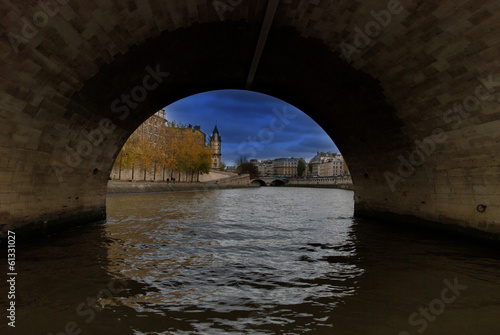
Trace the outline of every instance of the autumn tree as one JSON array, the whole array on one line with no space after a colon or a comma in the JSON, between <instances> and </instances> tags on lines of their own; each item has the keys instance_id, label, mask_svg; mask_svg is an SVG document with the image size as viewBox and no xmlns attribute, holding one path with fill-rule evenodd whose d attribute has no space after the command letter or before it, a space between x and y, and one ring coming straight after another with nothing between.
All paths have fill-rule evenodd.
<instances>
[{"instance_id":1,"label":"autumn tree","mask_svg":"<svg viewBox=\"0 0 500 335\"><path fill-rule=\"evenodd\" d=\"M137 156L138 152L135 143L135 139L131 136L125 143L119 153L115 161L118 165L119 173L118 179L121 180L121 170L132 169L132 179L133 177L135 160Z\"/></svg>"},{"instance_id":2,"label":"autumn tree","mask_svg":"<svg viewBox=\"0 0 500 335\"><path fill-rule=\"evenodd\" d=\"M170 179L172 179L174 171L178 170L179 166L177 158L178 158L180 146L182 141L182 132L175 122L167 122L167 126L162 128L161 134L160 147L161 152L160 159L160 163L166 168L170 170Z\"/></svg>"},{"instance_id":3,"label":"autumn tree","mask_svg":"<svg viewBox=\"0 0 500 335\"><path fill-rule=\"evenodd\" d=\"M235 171L239 174L249 174L251 179L257 178L258 174L258 167L253 163L248 161L246 157L240 157L237 163L238 165Z\"/></svg>"},{"instance_id":4,"label":"autumn tree","mask_svg":"<svg viewBox=\"0 0 500 335\"><path fill-rule=\"evenodd\" d=\"M136 161L142 169L143 173L143 179L146 180L146 173L148 168L152 163L153 159L153 155L152 144L148 140L145 135L140 135L137 139L136 144L136 148L138 152L136 157Z\"/></svg>"},{"instance_id":5,"label":"autumn tree","mask_svg":"<svg viewBox=\"0 0 500 335\"><path fill-rule=\"evenodd\" d=\"M213 153L211 149L198 141L198 142L193 149L194 151L193 156L194 160L193 169L197 176L195 181L199 181L199 177L200 173L202 174L209 173L211 166L211 158Z\"/></svg>"},{"instance_id":6,"label":"autumn tree","mask_svg":"<svg viewBox=\"0 0 500 335\"><path fill-rule=\"evenodd\" d=\"M169 122L163 133L162 146L163 154L161 158L162 163L171 170L171 177L173 177L173 171L176 170L179 174L179 179L182 172L186 174L186 181L188 181L188 173L191 176L190 181L194 181L196 176L196 181L199 181L199 173L209 173L210 168L212 152L204 143L204 137L202 133L194 131L191 128L176 122Z\"/></svg>"},{"instance_id":7,"label":"autumn tree","mask_svg":"<svg viewBox=\"0 0 500 335\"><path fill-rule=\"evenodd\" d=\"M192 182L196 174L196 181L199 181L199 173L208 173L210 169L212 153L211 149L205 145L203 133L194 131L191 128L175 122L168 122L167 125L161 127L159 133L150 134L140 133L134 133L125 144L118 156L117 161L120 165L120 169L132 167L132 179L133 177L135 163L139 164L143 171L145 181L147 174L147 170L153 166L154 179L156 177L156 168L159 163L163 168L163 180L166 167L171 171L170 179L176 170L179 174L179 179L182 172L186 173L186 181L188 181L187 175L190 174Z\"/></svg>"},{"instance_id":8,"label":"autumn tree","mask_svg":"<svg viewBox=\"0 0 500 335\"><path fill-rule=\"evenodd\" d=\"M193 132L188 127L184 132L182 139L178 145L178 151L176 159L178 166L178 171L186 173L186 182L187 180L187 174L191 174L191 182L194 182L194 175L197 174L197 182L199 179L199 173L208 173L210 169L212 152L203 142L202 134Z\"/></svg>"},{"instance_id":9,"label":"autumn tree","mask_svg":"<svg viewBox=\"0 0 500 335\"><path fill-rule=\"evenodd\" d=\"M304 161L303 160L299 160L297 166L297 173L299 177L302 177L304 173L306 170L306 165Z\"/></svg>"}]
</instances>

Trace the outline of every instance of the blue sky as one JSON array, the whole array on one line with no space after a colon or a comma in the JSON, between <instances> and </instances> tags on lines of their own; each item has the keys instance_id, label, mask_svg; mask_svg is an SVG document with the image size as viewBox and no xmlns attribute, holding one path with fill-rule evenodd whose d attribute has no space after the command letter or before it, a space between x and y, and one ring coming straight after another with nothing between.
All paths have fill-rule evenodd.
<instances>
[{"instance_id":1,"label":"blue sky","mask_svg":"<svg viewBox=\"0 0 500 335\"><path fill-rule=\"evenodd\" d=\"M203 132L207 134L207 138L211 135L216 123L222 139L222 161L229 165L234 165L240 156L245 156L249 159L255 158L260 160L284 157L302 157L308 161L319 151L339 152L334 143L318 124L305 114L291 105L276 98L255 92L239 90L219 90L194 95L178 101L164 108L166 112L167 120L180 122L184 124L200 125Z\"/></svg>"}]
</instances>

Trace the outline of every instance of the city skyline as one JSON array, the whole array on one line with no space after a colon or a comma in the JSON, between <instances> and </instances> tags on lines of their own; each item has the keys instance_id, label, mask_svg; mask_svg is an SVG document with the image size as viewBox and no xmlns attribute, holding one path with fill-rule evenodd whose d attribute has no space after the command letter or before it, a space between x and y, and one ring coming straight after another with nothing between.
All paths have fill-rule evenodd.
<instances>
[{"instance_id":1,"label":"city skyline","mask_svg":"<svg viewBox=\"0 0 500 335\"><path fill-rule=\"evenodd\" d=\"M297 157L309 160L318 152L339 152L333 141L318 124L303 112L292 105L271 96L250 91L236 90L219 90L194 95L176 102L165 107L167 120L179 122L186 124L200 125L203 132L210 136L216 124L222 138L222 161L228 165L234 165L241 156L259 160L283 157Z\"/></svg>"}]
</instances>

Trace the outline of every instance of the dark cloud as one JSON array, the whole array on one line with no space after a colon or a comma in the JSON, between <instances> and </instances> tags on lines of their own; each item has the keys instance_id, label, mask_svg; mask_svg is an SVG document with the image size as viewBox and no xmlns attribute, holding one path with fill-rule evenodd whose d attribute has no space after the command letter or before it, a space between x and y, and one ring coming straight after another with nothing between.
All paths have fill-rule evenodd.
<instances>
[{"instance_id":1,"label":"dark cloud","mask_svg":"<svg viewBox=\"0 0 500 335\"><path fill-rule=\"evenodd\" d=\"M250 158L265 159L284 157L302 157L308 160L314 156L317 151L338 151L335 145L326 133L310 118L305 114L291 105L273 97L255 92L238 90L223 90L208 92L192 96L176 102L165 108L168 121L180 122L186 124L200 125L203 132L210 136L216 123L222 138L222 160L231 166L240 156L244 155ZM289 115L284 121L279 120L276 115Z\"/></svg>"}]
</instances>

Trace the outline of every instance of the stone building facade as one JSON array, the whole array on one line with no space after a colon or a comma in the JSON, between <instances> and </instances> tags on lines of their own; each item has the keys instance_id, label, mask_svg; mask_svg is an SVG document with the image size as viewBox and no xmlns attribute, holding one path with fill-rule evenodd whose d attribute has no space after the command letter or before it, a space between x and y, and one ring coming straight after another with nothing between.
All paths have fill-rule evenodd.
<instances>
[{"instance_id":1,"label":"stone building facade","mask_svg":"<svg viewBox=\"0 0 500 335\"><path fill-rule=\"evenodd\" d=\"M181 137L180 141L186 132L193 132L202 144L206 146L206 134L202 132L200 126L192 126L190 123L187 127L175 128L182 131L170 131L173 129L166 125L167 120L165 110L160 110L153 115L137 128L130 138L140 138L145 139L153 144L159 141L173 141L175 136ZM134 162L132 168L122 168L118 158L114 164L109 178L113 180L164 181L174 177L177 181L188 180L188 175L175 170L171 170L158 164L151 168L143 169L138 162ZM219 136L218 155L220 165L220 134Z\"/></svg>"},{"instance_id":2,"label":"stone building facade","mask_svg":"<svg viewBox=\"0 0 500 335\"><path fill-rule=\"evenodd\" d=\"M299 160L303 160L304 159L295 158L291 157L293 158L279 158L274 161L274 171L276 176L287 177L296 177L297 175L297 167Z\"/></svg>"},{"instance_id":3,"label":"stone building facade","mask_svg":"<svg viewBox=\"0 0 500 335\"><path fill-rule=\"evenodd\" d=\"M300 160L305 161L301 158L293 158L279 158L272 160L263 160L256 163L259 171L259 176L264 177L278 176L281 177L295 177L298 175L297 170L298 163Z\"/></svg>"},{"instance_id":4,"label":"stone building facade","mask_svg":"<svg viewBox=\"0 0 500 335\"><path fill-rule=\"evenodd\" d=\"M258 168L258 172L259 176L264 177L270 177L275 175L274 169L273 160L263 160L261 161L256 163L256 164Z\"/></svg>"},{"instance_id":5,"label":"stone building facade","mask_svg":"<svg viewBox=\"0 0 500 335\"><path fill-rule=\"evenodd\" d=\"M212 150L213 154L212 155L212 168L215 169L219 169L221 166L221 137L217 128L217 126L216 125L211 136L209 140L209 145Z\"/></svg>"},{"instance_id":6,"label":"stone building facade","mask_svg":"<svg viewBox=\"0 0 500 335\"><path fill-rule=\"evenodd\" d=\"M311 175L315 176L314 175L322 177L337 176L341 176L348 175L348 169L346 164L342 156L338 154L334 153L326 152L328 153L319 152L311 159L310 163L312 167Z\"/></svg>"},{"instance_id":7,"label":"stone building facade","mask_svg":"<svg viewBox=\"0 0 500 335\"><path fill-rule=\"evenodd\" d=\"M149 118L137 128L135 132L130 137L146 136L147 140L152 142L157 143L161 135L161 133L166 127L165 122L166 124L166 115L164 110L159 110L154 115Z\"/></svg>"}]
</instances>

